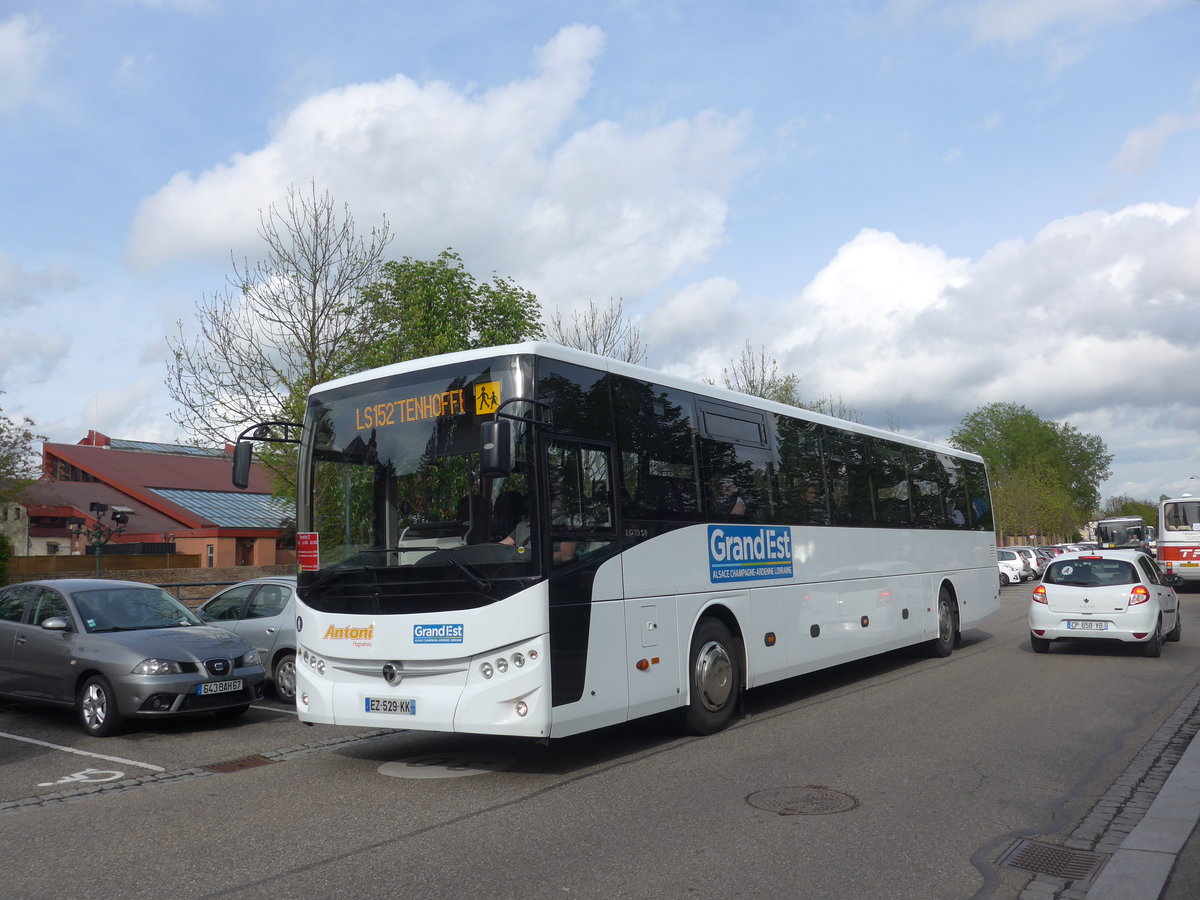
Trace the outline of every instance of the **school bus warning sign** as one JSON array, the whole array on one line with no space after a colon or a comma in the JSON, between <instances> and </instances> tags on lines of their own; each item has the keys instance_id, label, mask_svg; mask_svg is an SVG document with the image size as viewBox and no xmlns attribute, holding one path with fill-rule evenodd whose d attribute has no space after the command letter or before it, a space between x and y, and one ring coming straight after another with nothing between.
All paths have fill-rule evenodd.
<instances>
[{"instance_id":1,"label":"school bus warning sign","mask_svg":"<svg viewBox=\"0 0 1200 900\"><path fill-rule=\"evenodd\" d=\"M495 413L501 402L501 385L499 381L492 381L474 385L475 411L477 415Z\"/></svg>"}]
</instances>

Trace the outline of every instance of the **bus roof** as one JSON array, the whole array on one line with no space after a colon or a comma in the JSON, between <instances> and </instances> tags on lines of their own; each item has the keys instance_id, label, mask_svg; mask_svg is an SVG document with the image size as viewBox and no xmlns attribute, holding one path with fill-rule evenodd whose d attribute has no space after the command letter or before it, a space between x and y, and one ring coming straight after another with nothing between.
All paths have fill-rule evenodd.
<instances>
[{"instance_id":1,"label":"bus roof","mask_svg":"<svg viewBox=\"0 0 1200 900\"><path fill-rule=\"evenodd\" d=\"M796 407L789 406L725 388L549 342L531 341L456 352L401 362L359 372L316 385L309 392L310 396L383 378L449 365L454 365L497 356L530 355L554 359L698 394L704 397L748 406L768 412L783 414L860 433L981 462L983 458L974 453Z\"/></svg>"}]
</instances>

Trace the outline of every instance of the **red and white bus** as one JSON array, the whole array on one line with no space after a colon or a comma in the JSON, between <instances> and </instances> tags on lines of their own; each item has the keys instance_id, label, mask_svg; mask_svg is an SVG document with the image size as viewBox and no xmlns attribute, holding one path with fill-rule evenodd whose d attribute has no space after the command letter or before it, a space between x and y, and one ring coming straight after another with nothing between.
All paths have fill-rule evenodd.
<instances>
[{"instance_id":1,"label":"red and white bus","mask_svg":"<svg viewBox=\"0 0 1200 900\"><path fill-rule=\"evenodd\" d=\"M1162 500L1159 509L1159 526L1157 538L1157 557L1162 568L1167 571L1181 576L1189 581L1200 582L1200 500L1185 492L1180 498Z\"/></svg>"}]
</instances>

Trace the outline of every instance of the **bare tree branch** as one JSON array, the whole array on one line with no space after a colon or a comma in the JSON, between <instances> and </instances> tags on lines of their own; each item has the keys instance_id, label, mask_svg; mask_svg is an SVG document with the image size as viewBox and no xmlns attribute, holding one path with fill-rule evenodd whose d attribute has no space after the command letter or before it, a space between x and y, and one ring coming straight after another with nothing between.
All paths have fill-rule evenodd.
<instances>
[{"instance_id":1,"label":"bare tree branch","mask_svg":"<svg viewBox=\"0 0 1200 900\"><path fill-rule=\"evenodd\" d=\"M318 194L314 181L303 191L290 187L282 210L273 205L260 213L259 233L266 245L265 257L256 263L231 259L233 272L225 289L196 303L194 323L199 332L191 337L180 320L177 336L167 339L171 354L165 383L178 408L170 416L195 442L212 446L230 440L242 426L251 422L299 416L302 401L311 385L354 369L351 350L363 319L355 297L377 277L384 248L392 239L386 219L365 238L357 234L348 206L338 215L329 192Z\"/></svg>"},{"instance_id":2,"label":"bare tree branch","mask_svg":"<svg viewBox=\"0 0 1200 900\"><path fill-rule=\"evenodd\" d=\"M587 312L574 311L569 326L564 323L561 310L556 310L551 318L547 332L548 338L555 343L631 363L639 363L645 360L648 347L641 342L639 329L623 317L623 300L611 298L607 310L600 310L593 300L589 300Z\"/></svg>"}]
</instances>

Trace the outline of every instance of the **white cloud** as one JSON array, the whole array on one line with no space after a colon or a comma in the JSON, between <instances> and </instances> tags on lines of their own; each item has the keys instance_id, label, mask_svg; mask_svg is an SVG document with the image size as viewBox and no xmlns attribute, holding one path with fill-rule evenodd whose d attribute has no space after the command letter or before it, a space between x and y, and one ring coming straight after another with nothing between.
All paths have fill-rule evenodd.
<instances>
[{"instance_id":1,"label":"white cloud","mask_svg":"<svg viewBox=\"0 0 1200 900\"><path fill-rule=\"evenodd\" d=\"M12 111L29 102L33 97L46 64L55 38L54 31L43 24L38 16L19 13L4 21L0 21L0 113Z\"/></svg>"},{"instance_id":2,"label":"white cloud","mask_svg":"<svg viewBox=\"0 0 1200 900\"><path fill-rule=\"evenodd\" d=\"M387 214L395 236L393 255L431 256L452 245L477 272L499 271L535 291L547 306L585 302L588 297L638 295L712 253L723 237L729 185L751 163L743 145L749 121L707 113L638 130L610 121L597 122L566 133L587 91L605 37L597 27L569 26L537 52L538 71L532 76L473 95L441 82L419 84L400 74L385 82L354 85L310 98L288 114L264 148L243 154L197 176L182 172L140 206L131 234L130 255L137 264L150 267L182 256L226 257L232 246L237 254L258 252L258 209L282 201L288 184L313 180L349 206L361 228Z\"/></svg>"},{"instance_id":3,"label":"white cloud","mask_svg":"<svg viewBox=\"0 0 1200 900\"><path fill-rule=\"evenodd\" d=\"M978 40L1011 43L1037 38L1048 32L1063 29L1082 31L1108 25L1130 22L1173 4L1174 0L983 0L972 5L965 13Z\"/></svg>"},{"instance_id":4,"label":"white cloud","mask_svg":"<svg viewBox=\"0 0 1200 900\"><path fill-rule=\"evenodd\" d=\"M0 384L10 386L17 383L38 384L46 380L65 358L69 348L69 340L60 331L35 333L20 329L13 329L0 325Z\"/></svg>"},{"instance_id":5,"label":"white cloud","mask_svg":"<svg viewBox=\"0 0 1200 900\"><path fill-rule=\"evenodd\" d=\"M33 305L43 299L46 292L74 288L79 280L75 273L62 264L52 264L40 270L31 271L0 251L0 312L15 310Z\"/></svg>"},{"instance_id":6,"label":"white cloud","mask_svg":"<svg viewBox=\"0 0 1200 900\"><path fill-rule=\"evenodd\" d=\"M966 414L990 402L1016 402L1051 420L1068 420L1085 432L1100 434L1120 461L1136 467L1143 457L1170 471L1199 456L1200 408L1188 373L1198 370L1200 287L1200 204L1191 209L1161 204L1139 204L1112 213L1090 212L1053 221L1031 239L1001 242L977 260L953 259L938 248L903 242L897 235L866 229L850 240L795 298L747 306L724 281L714 304L686 303L682 293L646 327L656 365L686 374L715 376L737 356L746 338L779 360L781 372L799 375L802 395L840 397L872 424L885 425L890 417L908 433L944 441ZM689 335L688 309L709 310L708 318L695 324L705 335ZM1139 479L1127 478L1109 490L1141 496ZM669 348L656 344L660 332L674 339ZM676 323L673 331L659 326L659 322Z\"/></svg>"},{"instance_id":7,"label":"white cloud","mask_svg":"<svg viewBox=\"0 0 1200 900\"><path fill-rule=\"evenodd\" d=\"M1200 114L1180 115L1171 113L1159 116L1149 127L1135 130L1129 134L1113 162L1113 166L1120 170L1134 172L1145 170L1154 164L1169 138L1174 134L1191 130L1200 127Z\"/></svg>"}]
</instances>

